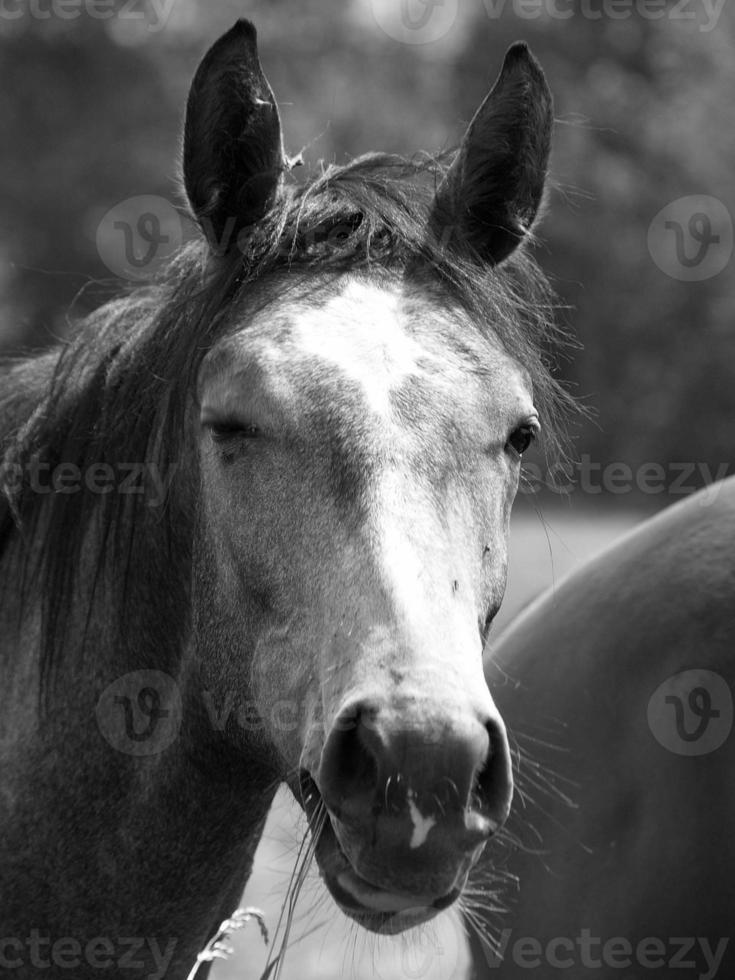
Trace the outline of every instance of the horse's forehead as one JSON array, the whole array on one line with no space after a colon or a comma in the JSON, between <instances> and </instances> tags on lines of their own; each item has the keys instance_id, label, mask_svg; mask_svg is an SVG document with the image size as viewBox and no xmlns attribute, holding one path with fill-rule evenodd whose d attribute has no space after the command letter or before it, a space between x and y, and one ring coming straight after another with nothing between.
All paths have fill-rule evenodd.
<instances>
[{"instance_id":1,"label":"horse's forehead","mask_svg":"<svg viewBox=\"0 0 735 980\"><path fill-rule=\"evenodd\" d=\"M362 394L368 408L379 414L389 414L391 393L408 378L425 372L440 376L447 368L436 338L427 330L418 329L417 317L399 290L351 282L323 306L304 309L294 316L291 323L290 344L298 363L308 365L312 376L317 384L327 376L347 384Z\"/></svg>"},{"instance_id":2,"label":"horse's forehead","mask_svg":"<svg viewBox=\"0 0 735 980\"><path fill-rule=\"evenodd\" d=\"M320 388L336 386L358 392L365 408L379 415L391 415L394 395L401 387L419 379L424 383L413 390L415 398L420 390L428 398L439 392L450 394L460 383L466 393L474 384L479 392L498 387L493 382L501 380L510 393L521 394L525 388L524 374L498 344L471 324L464 313L400 283L378 283L349 278L336 293L320 303L294 304L279 311L280 329L274 330L267 314L250 335L265 371L293 384L294 389L305 395L317 395Z\"/></svg>"}]
</instances>

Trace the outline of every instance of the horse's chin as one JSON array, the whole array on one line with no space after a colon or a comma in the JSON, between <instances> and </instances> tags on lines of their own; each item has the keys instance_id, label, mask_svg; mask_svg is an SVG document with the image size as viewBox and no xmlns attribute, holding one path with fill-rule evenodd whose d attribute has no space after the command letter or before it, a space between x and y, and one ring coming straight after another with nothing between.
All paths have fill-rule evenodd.
<instances>
[{"instance_id":1,"label":"horse's chin","mask_svg":"<svg viewBox=\"0 0 735 980\"><path fill-rule=\"evenodd\" d=\"M312 833L316 835L315 854L320 874L328 890L341 910L365 929L385 935L395 935L426 922L454 903L461 893L462 887L455 888L447 895L439 897L397 892L383 888L365 879L353 866L343 851L329 817L326 813L315 783L308 774L302 774L300 801L307 815Z\"/></svg>"}]
</instances>

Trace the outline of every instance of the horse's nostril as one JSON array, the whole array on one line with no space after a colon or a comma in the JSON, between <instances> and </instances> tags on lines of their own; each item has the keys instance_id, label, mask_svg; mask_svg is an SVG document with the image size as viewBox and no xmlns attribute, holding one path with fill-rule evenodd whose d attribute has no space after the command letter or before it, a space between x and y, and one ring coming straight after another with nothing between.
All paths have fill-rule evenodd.
<instances>
[{"instance_id":1,"label":"horse's nostril","mask_svg":"<svg viewBox=\"0 0 735 980\"><path fill-rule=\"evenodd\" d=\"M449 833L464 848L474 848L492 834L507 817L512 790L510 759L506 735L500 719L483 724L470 712L458 712L442 719L435 711L429 719L410 717L396 725L396 712L365 700L346 706L334 722L323 749L318 778L322 799L333 817L345 825L364 826L373 820L394 821L397 835L404 835L414 849L422 845L430 833Z\"/></svg>"},{"instance_id":2,"label":"horse's nostril","mask_svg":"<svg viewBox=\"0 0 735 980\"><path fill-rule=\"evenodd\" d=\"M377 746L373 745L377 738L370 722L377 710L367 705L357 705L346 708L337 718L325 744L320 769L320 788L324 802L333 815L339 818L347 804L362 806L375 795L378 777L378 767L375 755Z\"/></svg>"},{"instance_id":3,"label":"horse's nostril","mask_svg":"<svg viewBox=\"0 0 735 980\"><path fill-rule=\"evenodd\" d=\"M486 725L489 737L489 747L485 764L478 773L474 785L470 809L478 811L491 821L491 832L495 832L506 819L510 809L513 787L511 759L507 736L501 723L491 722Z\"/></svg>"}]
</instances>

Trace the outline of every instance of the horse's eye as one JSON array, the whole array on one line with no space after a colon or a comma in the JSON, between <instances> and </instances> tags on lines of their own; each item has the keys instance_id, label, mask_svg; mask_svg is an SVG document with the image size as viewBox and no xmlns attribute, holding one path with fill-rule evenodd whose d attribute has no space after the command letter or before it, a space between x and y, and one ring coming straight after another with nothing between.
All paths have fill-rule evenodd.
<instances>
[{"instance_id":1,"label":"horse's eye","mask_svg":"<svg viewBox=\"0 0 735 980\"><path fill-rule=\"evenodd\" d=\"M234 422L212 422L208 426L213 442L226 442L237 438L244 439L251 439L255 438L260 434L258 427L252 424L244 425Z\"/></svg>"},{"instance_id":2,"label":"horse's eye","mask_svg":"<svg viewBox=\"0 0 735 980\"><path fill-rule=\"evenodd\" d=\"M537 434L537 428L529 424L525 424L516 428L510 435L506 448L511 447L520 457L526 452Z\"/></svg>"}]
</instances>

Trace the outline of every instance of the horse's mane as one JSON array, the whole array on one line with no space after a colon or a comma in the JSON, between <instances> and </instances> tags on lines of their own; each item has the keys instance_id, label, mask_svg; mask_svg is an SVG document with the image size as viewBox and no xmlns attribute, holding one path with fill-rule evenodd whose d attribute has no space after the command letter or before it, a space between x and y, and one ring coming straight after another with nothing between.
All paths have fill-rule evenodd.
<instances>
[{"instance_id":1,"label":"horse's mane","mask_svg":"<svg viewBox=\"0 0 735 980\"><path fill-rule=\"evenodd\" d=\"M484 324L529 372L551 452L561 449L559 421L574 402L554 378L547 359L564 339L554 323L552 299L544 276L523 247L499 267L488 269L428 226L430 207L445 165L431 158L410 160L372 153L343 166L330 166L302 184L288 187L243 247L215 257L202 240L185 246L155 283L108 304L78 324L71 339L55 353L3 365L0 399L0 559L23 536L33 545L22 549L21 593L42 596L43 634L42 679L46 677L64 641L66 614L81 585L82 550L97 542L91 583L113 568L120 598L115 613L122 616L143 567L152 582L161 573L184 589L189 572L196 473L182 471L181 462L194 459L193 451L187 455L187 416L199 365L207 350L233 326L227 312L243 297L262 294L268 300L267 278L285 272L293 274L284 290L323 286L325 277L359 269L370 275L410 275L441 286L479 324ZM145 494L36 493L27 475L40 461L52 468L68 461L83 471L95 464L154 463L162 474L179 468L163 508L146 507ZM86 581L86 597L90 610L95 586Z\"/></svg>"}]
</instances>

